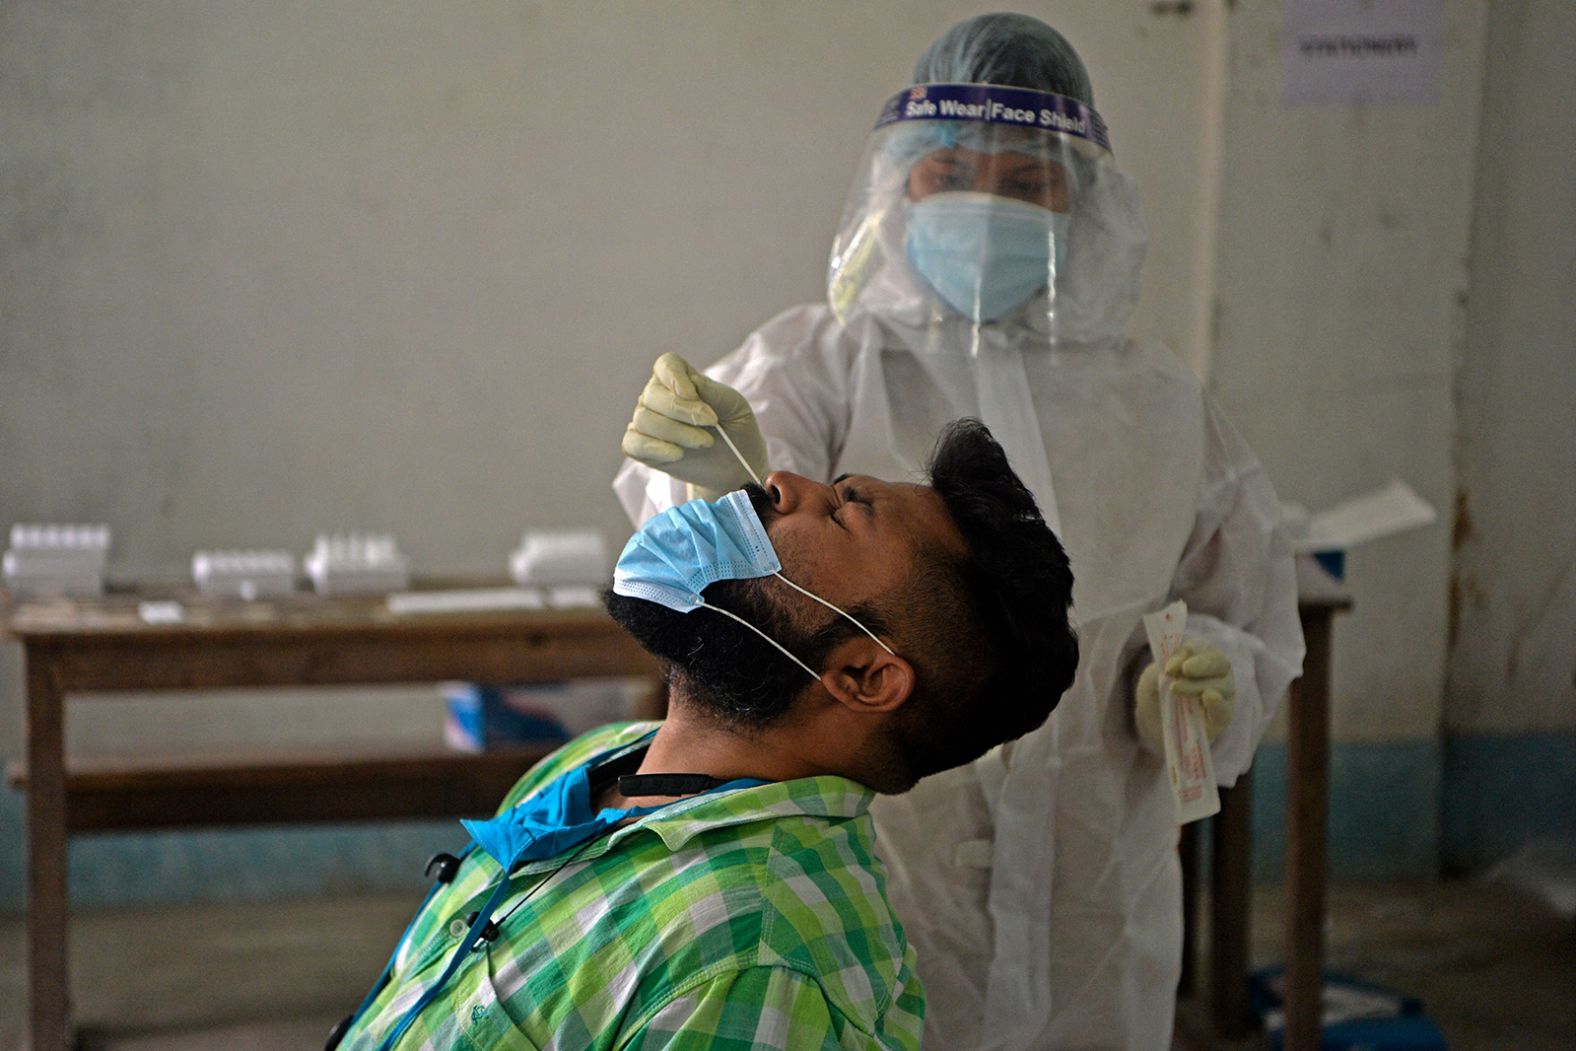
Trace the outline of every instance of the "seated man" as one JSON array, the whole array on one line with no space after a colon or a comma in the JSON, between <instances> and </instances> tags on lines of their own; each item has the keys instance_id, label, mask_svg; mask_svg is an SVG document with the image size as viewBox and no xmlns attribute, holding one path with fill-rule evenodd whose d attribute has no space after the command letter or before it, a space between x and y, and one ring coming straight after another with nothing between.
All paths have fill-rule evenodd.
<instances>
[{"instance_id":1,"label":"seated man","mask_svg":"<svg viewBox=\"0 0 1576 1051\"><path fill-rule=\"evenodd\" d=\"M1067 618L1072 579L1065 554L987 429L974 420L950 426L931 457L928 487L847 476L827 486L783 472L715 502L693 501L651 519L624 549L607 602L610 613L667 667L671 707L664 723L604 727L571 742L523 777L491 822L466 822L476 841L458 858L438 856L439 880L343 1038L342 1048L916 1048L924 1002L903 933L886 900L868 809L874 792L897 793L1041 725L1074 676L1078 647Z\"/></svg>"}]
</instances>

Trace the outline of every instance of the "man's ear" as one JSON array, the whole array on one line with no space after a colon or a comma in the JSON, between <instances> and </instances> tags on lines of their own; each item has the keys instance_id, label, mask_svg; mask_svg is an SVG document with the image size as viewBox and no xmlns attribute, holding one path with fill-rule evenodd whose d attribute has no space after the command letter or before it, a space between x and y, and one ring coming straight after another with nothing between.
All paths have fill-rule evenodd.
<instances>
[{"instance_id":1,"label":"man's ear","mask_svg":"<svg viewBox=\"0 0 1576 1051\"><path fill-rule=\"evenodd\" d=\"M872 639L862 635L844 641L832 650L827 659L827 669L821 674L821 682L832 697L856 714L881 714L895 711L912 696L916 683L916 671L909 662L889 652Z\"/></svg>"}]
</instances>

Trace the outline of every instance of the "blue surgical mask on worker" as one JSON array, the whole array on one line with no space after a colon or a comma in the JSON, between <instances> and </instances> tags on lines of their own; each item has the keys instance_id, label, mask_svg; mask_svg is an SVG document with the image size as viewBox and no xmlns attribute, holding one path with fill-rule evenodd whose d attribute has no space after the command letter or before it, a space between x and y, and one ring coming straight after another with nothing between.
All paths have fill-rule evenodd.
<instances>
[{"instance_id":1,"label":"blue surgical mask on worker","mask_svg":"<svg viewBox=\"0 0 1576 1051\"><path fill-rule=\"evenodd\" d=\"M782 574L780 560L747 493L740 489L715 501L691 500L652 517L629 539L614 568L613 593L651 601L684 614L703 608L726 616L756 633L806 671L812 679L820 679L817 672L761 629L729 611L707 603L701 592L713 582L774 576L801 593L841 615L891 653L892 648L846 611L794 583Z\"/></svg>"},{"instance_id":2,"label":"blue surgical mask on worker","mask_svg":"<svg viewBox=\"0 0 1576 1051\"><path fill-rule=\"evenodd\" d=\"M1007 197L972 191L951 191L908 202L905 252L911 265L954 310L977 322L990 322L1012 312L1062 272L1070 215Z\"/></svg>"}]
</instances>

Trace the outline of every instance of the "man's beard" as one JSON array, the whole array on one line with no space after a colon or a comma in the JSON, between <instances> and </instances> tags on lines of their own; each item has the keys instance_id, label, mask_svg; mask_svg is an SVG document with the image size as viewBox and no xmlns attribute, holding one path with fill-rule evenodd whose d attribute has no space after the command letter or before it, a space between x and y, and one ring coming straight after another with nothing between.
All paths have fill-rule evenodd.
<instances>
[{"instance_id":1,"label":"man's beard","mask_svg":"<svg viewBox=\"0 0 1576 1051\"><path fill-rule=\"evenodd\" d=\"M648 600L616 595L610 591L603 596L608 612L642 647L665 662L674 685L685 696L719 717L742 724L763 725L785 714L809 678L804 670L756 633L716 611L704 608L682 613ZM791 617L766 594L766 580L732 580L713 583L702 592L706 601L740 617L809 664L807 635L793 626Z\"/></svg>"}]
</instances>

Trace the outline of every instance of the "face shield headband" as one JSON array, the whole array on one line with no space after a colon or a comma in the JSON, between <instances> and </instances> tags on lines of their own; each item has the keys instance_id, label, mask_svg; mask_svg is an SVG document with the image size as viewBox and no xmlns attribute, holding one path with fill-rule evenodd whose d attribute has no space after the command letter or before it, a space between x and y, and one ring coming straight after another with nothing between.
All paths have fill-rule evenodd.
<instances>
[{"instance_id":1,"label":"face shield headband","mask_svg":"<svg viewBox=\"0 0 1576 1051\"><path fill-rule=\"evenodd\" d=\"M1085 142L1106 154L1112 153L1105 123L1096 111L1075 99L1051 93L1019 88L978 84L925 84L912 87L890 97L875 124L875 131L906 122L967 122L971 124L1053 132Z\"/></svg>"}]
</instances>

